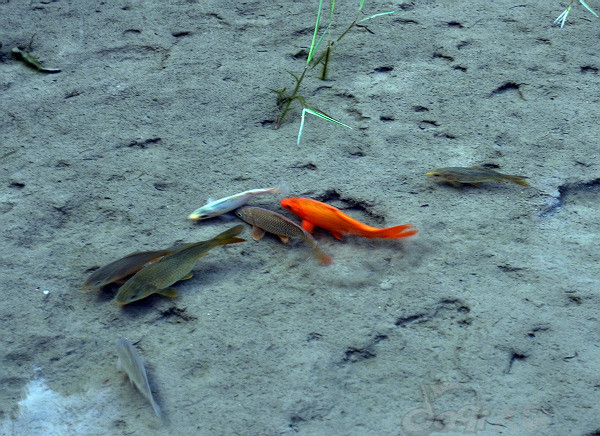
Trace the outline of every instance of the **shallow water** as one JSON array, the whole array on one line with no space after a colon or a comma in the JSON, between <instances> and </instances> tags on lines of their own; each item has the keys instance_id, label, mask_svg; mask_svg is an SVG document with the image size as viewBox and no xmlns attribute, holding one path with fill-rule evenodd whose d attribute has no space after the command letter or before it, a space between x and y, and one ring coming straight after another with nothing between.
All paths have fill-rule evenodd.
<instances>
[{"instance_id":1,"label":"shallow water","mask_svg":"<svg viewBox=\"0 0 600 436\"><path fill-rule=\"evenodd\" d=\"M7 434L429 434L435 432L529 434L587 434L600 430L597 394L599 301L598 120L597 20L577 4L563 29L550 25L565 5L540 2L517 6L509 2L423 2L400 5L400 12L363 22L333 48L329 79L322 83L312 69L301 86L306 101L354 129L350 130L307 115L300 144L296 144L301 111L297 105L278 129L273 129L277 114L275 89L295 86L289 71L300 74L305 61L296 53L310 45L317 5L309 2L122 2L2 2L0 12L6 23L0 29L0 178L3 301L0 305L0 429ZM122 308L113 303L116 285L99 292L79 289L93 269L127 254L211 238L239 221L218 218L195 224L185 218L208 200L251 189L275 186L284 180L291 195L320 199L375 227L412 223L420 232L407 240L370 240L350 235L340 242L321 229L314 235L335 263L320 267L300 240L285 246L272 234L255 243L245 229L246 243L216 248L196 264L193 278L175 285L180 296L172 300L156 296ZM434 167L486 165L505 173L528 175L531 187L489 183L480 188L452 188L423 176ZM115 339L127 336L145 358L152 388L164 415L163 422L116 368ZM16 45L62 73L45 75L29 68L9 54ZM355 17L354 5L338 5L331 36L339 35ZM276 195L253 198L252 204L285 213ZM365 2L365 15L392 10L399 5Z\"/></svg>"}]
</instances>

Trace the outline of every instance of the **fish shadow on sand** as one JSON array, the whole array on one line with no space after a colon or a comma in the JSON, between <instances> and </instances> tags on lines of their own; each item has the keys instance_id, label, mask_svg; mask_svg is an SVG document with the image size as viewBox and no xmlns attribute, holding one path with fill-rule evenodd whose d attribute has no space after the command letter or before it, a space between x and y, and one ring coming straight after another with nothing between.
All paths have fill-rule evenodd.
<instances>
[{"instance_id":1,"label":"fish shadow on sand","mask_svg":"<svg viewBox=\"0 0 600 436\"><path fill-rule=\"evenodd\" d=\"M100 303L105 303L110 301L114 299L120 286L119 284L109 284L99 289L97 296L96 302Z\"/></svg>"}]
</instances>

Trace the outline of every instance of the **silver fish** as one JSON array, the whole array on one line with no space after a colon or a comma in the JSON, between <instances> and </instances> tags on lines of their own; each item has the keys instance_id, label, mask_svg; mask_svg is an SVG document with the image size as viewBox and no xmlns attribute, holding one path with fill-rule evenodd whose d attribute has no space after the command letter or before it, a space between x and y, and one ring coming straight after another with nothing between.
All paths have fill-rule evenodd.
<instances>
[{"instance_id":1,"label":"silver fish","mask_svg":"<svg viewBox=\"0 0 600 436\"><path fill-rule=\"evenodd\" d=\"M125 372L128 376L132 384L134 384L141 393L151 404L156 415L160 418L161 414L160 408L153 397L148 380L143 360L131 342L124 338L121 338L116 341L116 348L118 356L117 369Z\"/></svg>"},{"instance_id":2,"label":"silver fish","mask_svg":"<svg viewBox=\"0 0 600 436\"><path fill-rule=\"evenodd\" d=\"M187 218L191 220L202 220L218 216L227 213L244 205L254 196L267 193L283 193L287 192L287 188L285 184L280 184L279 186L265 189L255 189L249 190L236 194L216 200L212 201L192 212Z\"/></svg>"}]
</instances>

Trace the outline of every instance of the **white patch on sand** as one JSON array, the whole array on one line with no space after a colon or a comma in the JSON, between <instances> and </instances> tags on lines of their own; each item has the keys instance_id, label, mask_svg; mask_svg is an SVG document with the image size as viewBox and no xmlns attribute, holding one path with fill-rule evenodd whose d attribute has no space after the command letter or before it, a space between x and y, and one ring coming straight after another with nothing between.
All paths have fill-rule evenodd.
<instances>
[{"instance_id":1,"label":"white patch on sand","mask_svg":"<svg viewBox=\"0 0 600 436\"><path fill-rule=\"evenodd\" d=\"M111 421L109 417L115 417L115 409L107 399L107 391L89 391L85 394L78 394L67 396L63 396L51 390L42 378L37 378L30 381L25 390L25 396L19 403L19 415L14 419L7 418L0 423L0 434L8 434L33 436L86 435L98 434L98 431L106 427Z\"/></svg>"}]
</instances>

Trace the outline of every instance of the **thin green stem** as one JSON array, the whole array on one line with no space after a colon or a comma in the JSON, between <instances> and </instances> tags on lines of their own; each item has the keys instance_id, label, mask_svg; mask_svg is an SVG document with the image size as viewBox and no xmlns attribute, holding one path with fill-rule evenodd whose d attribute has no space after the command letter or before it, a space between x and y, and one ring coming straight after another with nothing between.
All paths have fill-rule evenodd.
<instances>
[{"instance_id":1,"label":"thin green stem","mask_svg":"<svg viewBox=\"0 0 600 436\"><path fill-rule=\"evenodd\" d=\"M294 100L299 98L298 93L302 82L308 69L308 64L304 69L300 77L297 77L295 86L293 90L289 96L285 98L285 102L282 110L276 121L276 128L277 128L287 113L289 112L291 104Z\"/></svg>"}]
</instances>

